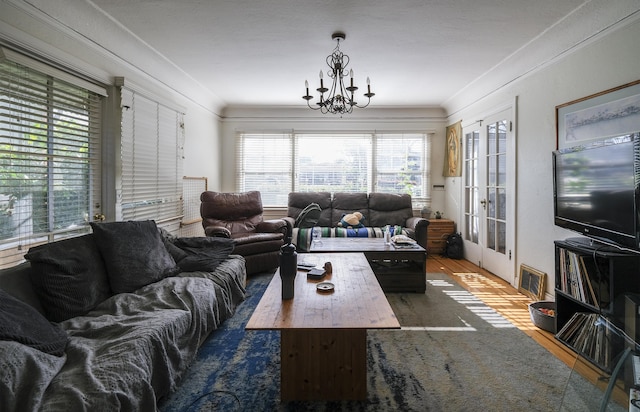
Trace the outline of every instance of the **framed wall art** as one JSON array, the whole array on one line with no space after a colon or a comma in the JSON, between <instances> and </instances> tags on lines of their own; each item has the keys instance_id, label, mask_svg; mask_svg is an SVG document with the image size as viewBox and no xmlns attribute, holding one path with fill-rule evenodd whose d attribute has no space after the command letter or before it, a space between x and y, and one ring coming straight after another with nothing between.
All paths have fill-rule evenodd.
<instances>
[{"instance_id":1,"label":"framed wall art","mask_svg":"<svg viewBox=\"0 0 640 412\"><path fill-rule=\"evenodd\" d=\"M520 271L518 291L535 300L541 300L545 297L546 279L546 274L531 267L521 263Z\"/></svg>"},{"instance_id":2,"label":"framed wall art","mask_svg":"<svg viewBox=\"0 0 640 412\"><path fill-rule=\"evenodd\" d=\"M560 149L588 144L598 140L627 135L633 133L640 132L640 80L639 80L556 106L557 149Z\"/></svg>"},{"instance_id":3,"label":"framed wall art","mask_svg":"<svg viewBox=\"0 0 640 412\"><path fill-rule=\"evenodd\" d=\"M462 168L462 155L461 142L462 126L461 128L462 121L459 121L454 124L446 127L446 136L445 155L443 173L443 177L456 177L461 176Z\"/></svg>"}]
</instances>

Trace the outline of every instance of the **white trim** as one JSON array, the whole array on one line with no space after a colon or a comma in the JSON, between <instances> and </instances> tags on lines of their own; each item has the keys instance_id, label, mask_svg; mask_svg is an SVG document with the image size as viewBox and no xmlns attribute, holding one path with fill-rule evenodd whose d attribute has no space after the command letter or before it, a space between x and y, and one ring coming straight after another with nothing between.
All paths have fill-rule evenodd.
<instances>
[{"instance_id":1,"label":"white trim","mask_svg":"<svg viewBox=\"0 0 640 412\"><path fill-rule=\"evenodd\" d=\"M93 83L84 80L64 71L9 49L0 46L0 61L5 60L22 65L60 80L88 90L105 97L108 96L106 89Z\"/></svg>"}]
</instances>

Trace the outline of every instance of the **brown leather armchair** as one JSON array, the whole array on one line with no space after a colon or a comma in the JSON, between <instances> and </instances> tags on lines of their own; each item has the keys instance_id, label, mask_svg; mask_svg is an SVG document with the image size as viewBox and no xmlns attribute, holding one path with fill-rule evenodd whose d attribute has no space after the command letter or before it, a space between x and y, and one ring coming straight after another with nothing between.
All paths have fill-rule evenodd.
<instances>
[{"instance_id":1,"label":"brown leather armchair","mask_svg":"<svg viewBox=\"0 0 640 412\"><path fill-rule=\"evenodd\" d=\"M232 238L235 244L234 254L242 255L246 261L246 269L248 275L275 269L279 266L279 252L284 243L290 230L286 221L282 219L263 220L263 209L260 191L252 191L241 193L225 193L206 191L200 195L201 205L200 210L205 236Z\"/></svg>"}]
</instances>

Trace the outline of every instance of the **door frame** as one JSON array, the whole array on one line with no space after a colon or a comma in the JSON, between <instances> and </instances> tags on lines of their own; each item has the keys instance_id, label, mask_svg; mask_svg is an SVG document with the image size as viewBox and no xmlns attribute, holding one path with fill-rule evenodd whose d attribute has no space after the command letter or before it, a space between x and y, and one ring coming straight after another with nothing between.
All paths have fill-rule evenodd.
<instances>
[{"instance_id":1,"label":"door frame","mask_svg":"<svg viewBox=\"0 0 640 412\"><path fill-rule=\"evenodd\" d=\"M511 102L502 104L473 117L477 120L462 123L462 139L463 159L466 159L466 135L476 130L485 128L487 124L485 120L494 117L506 111L510 111L506 119L511 125L511 139L507 139L507 191L509 195L506 207L507 218L505 254L509 262L500 273L493 273L514 286L517 282L517 258L516 254L517 248L517 235L516 226L517 216L516 212L517 198L517 116L517 95ZM478 245L466 240L465 209L465 181L466 165L463 160L463 172L459 189L460 203L458 220L459 224L458 232L463 232L464 244L464 258L484 268L484 244L484 239L479 239ZM483 221L480 227L485 227ZM479 235L484 236L484 232ZM483 213L481 218L485 217Z\"/></svg>"}]
</instances>

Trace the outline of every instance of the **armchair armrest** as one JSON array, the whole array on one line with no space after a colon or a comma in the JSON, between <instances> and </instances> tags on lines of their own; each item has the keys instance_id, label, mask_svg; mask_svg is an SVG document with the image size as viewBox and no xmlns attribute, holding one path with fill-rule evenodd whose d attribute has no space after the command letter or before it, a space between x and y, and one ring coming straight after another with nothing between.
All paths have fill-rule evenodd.
<instances>
[{"instance_id":1,"label":"armchair armrest","mask_svg":"<svg viewBox=\"0 0 640 412\"><path fill-rule=\"evenodd\" d=\"M220 226L209 226L205 228L205 236L216 237L231 238L231 232L227 228Z\"/></svg>"},{"instance_id":2,"label":"armchair armrest","mask_svg":"<svg viewBox=\"0 0 640 412\"><path fill-rule=\"evenodd\" d=\"M282 233L285 239L286 239L289 232L288 224L285 220L281 219L271 219L269 220L265 220L260 223L256 226L256 232L263 233Z\"/></svg>"},{"instance_id":3,"label":"armchair armrest","mask_svg":"<svg viewBox=\"0 0 640 412\"><path fill-rule=\"evenodd\" d=\"M419 217L412 217L407 219L405 226L408 229L413 232L415 239L419 245L426 249L427 247L427 228L429 224L429 220Z\"/></svg>"}]
</instances>

